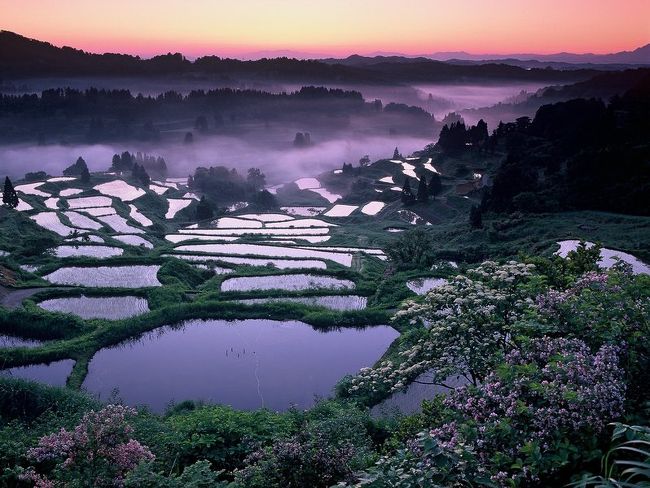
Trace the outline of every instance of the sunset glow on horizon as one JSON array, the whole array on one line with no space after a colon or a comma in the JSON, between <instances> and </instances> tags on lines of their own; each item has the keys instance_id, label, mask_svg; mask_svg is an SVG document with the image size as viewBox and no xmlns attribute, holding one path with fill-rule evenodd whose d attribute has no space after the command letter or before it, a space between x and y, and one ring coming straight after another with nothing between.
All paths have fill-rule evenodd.
<instances>
[{"instance_id":1,"label":"sunset glow on horizon","mask_svg":"<svg viewBox=\"0 0 650 488\"><path fill-rule=\"evenodd\" d=\"M500 0L497 7L483 0L446 1L434 0L403 0L398 3L387 0L345 0L316 1L274 0L217 1L199 0L184 2L178 0L138 1L115 0L111 2L68 0L0 0L0 28L58 45L66 45L94 52L119 52L148 56L169 52L181 52L190 58L204 55L239 56L258 51L289 50L321 55L344 56L355 53L389 52L411 54L427 54L440 51L465 51L476 54L584 52L603 53L631 50L650 42L650 0L630 0L622 3L602 0Z\"/></svg>"}]
</instances>

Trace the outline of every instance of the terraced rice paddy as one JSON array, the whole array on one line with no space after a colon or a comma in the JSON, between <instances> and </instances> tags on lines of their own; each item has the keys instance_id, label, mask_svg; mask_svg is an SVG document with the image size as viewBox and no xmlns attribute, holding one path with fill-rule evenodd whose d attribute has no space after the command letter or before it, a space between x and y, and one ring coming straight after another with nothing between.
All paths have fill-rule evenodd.
<instances>
[{"instance_id":1,"label":"terraced rice paddy","mask_svg":"<svg viewBox=\"0 0 650 488\"><path fill-rule=\"evenodd\" d=\"M367 215L373 216L378 214L385 206L385 202L373 201L368 203L361 208L361 212Z\"/></svg>"},{"instance_id":2,"label":"terraced rice paddy","mask_svg":"<svg viewBox=\"0 0 650 488\"><path fill-rule=\"evenodd\" d=\"M84 212L92 216L96 217L117 214L116 210L112 207L93 207L89 208L85 208L79 209L80 212Z\"/></svg>"},{"instance_id":3,"label":"terraced rice paddy","mask_svg":"<svg viewBox=\"0 0 650 488\"><path fill-rule=\"evenodd\" d=\"M192 200L188 199L177 199L167 198L168 205L169 205L167 213L165 215L165 219L173 219L179 211L185 208L191 204Z\"/></svg>"},{"instance_id":4,"label":"terraced rice paddy","mask_svg":"<svg viewBox=\"0 0 650 488\"><path fill-rule=\"evenodd\" d=\"M72 233L79 230L68 226L62 223L57 213L55 212L42 212L29 217L33 220L40 226L46 229L56 233L61 236L66 237Z\"/></svg>"},{"instance_id":5,"label":"terraced rice paddy","mask_svg":"<svg viewBox=\"0 0 650 488\"><path fill-rule=\"evenodd\" d=\"M149 184L149 189L154 192L158 195L162 195L166 192L170 190L170 188L168 187L158 185L154 184Z\"/></svg>"},{"instance_id":6,"label":"terraced rice paddy","mask_svg":"<svg viewBox=\"0 0 650 488\"><path fill-rule=\"evenodd\" d=\"M283 302L304 304L310 306L327 308L327 309L340 311L359 310L365 309L367 305L367 298L354 295L329 295L327 296L301 297L280 297L251 299L237 300L238 303L253 305L258 304Z\"/></svg>"},{"instance_id":7,"label":"terraced rice paddy","mask_svg":"<svg viewBox=\"0 0 650 488\"><path fill-rule=\"evenodd\" d=\"M292 228L315 227L337 227L337 224L332 224L322 220L318 219L308 218L303 219L298 219L286 221L269 223L264 226L267 228Z\"/></svg>"},{"instance_id":8,"label":"terraced rice paddy","mask_svg":"<svg viewBox=\"0 0 650 488\"><path fill-rule=\"evenodd\" d=\"M605 268L609 268L616 264L617 258L626 263L632 266L632 272L635 274L650 274L650 266L629 253L606 248L601 248L600 255L599 266ZM566 240L557 242L560 247L560 249L554 253L566 259L568 253L577 249L580 241L576 240ZM587 247L592 247L594 244L590 242L586 242Z\"/></svg>"},{"instance_id":9,"label":"terraced rice paddy","mask_svg":"<svg viewBox=\"0 0 650 488\"><path fill-rule=\"evenodd\" d=\"M331 192L324 188L318 188L316 189L309 189L309 191L316 193L326 200L330 203L334 203L342 198L342 196L338 194L335 194Z\"/></svg>"},{"instance_id":10,"label":"terraced rice paddy","mask_svg":"<svg viewBox=\"0 0 650 488\"><path fill-rule=\"evenodd\" d=\"M51 197L52 198L47 198L44 202L45 206L49 209L56 210L58 209L58 206L59 198Z\"/></svg>"},{"instance_id":11,"label":"terraced rice paddy","mask_svg":"<svg viewBox=\"0 0 650 488\"><path fill-rule=\"evenodd\" d=\"M157 274L160 267L159 265L134 265L132 266L75 267L63 267L43 277L43 278L55 284L94 287L137 288L162 286L157 278Z\"/></svg>"},{"instance_id":12,"label":"terraced rice paddy","mask_svg":"<svg viewBox=\"0 0 650 488\"><path fill-rule=\"evenodd\" d=\"M111 198L104 196L92 196L90 197L81 197L68 199L67 202L71 209L77 209L95 207L109 207L113 204Z\"/></svg>"},{"instance_id":13,"label":"terraced rice paddy","mask_svg":"<svg viewBox=\"0 0 650 488\"><path fill-rule=\"evenodd\" d=\"M17 211L28 211L33 209L33 208L30 204L25 201L21 199L19 199L19 202L17 207L16 208Z\"/></svg>"},{"instance_id":14,"label":"terraced rice paddy","mask_svg":"<svg viewBox=\"0 0 650 488\"><path fill-rule=\"evenodd\" d=\"M244 228L262 228L263 224L261 221L231 217L224 217L219 219L218 219L214 225L218 228L226 228L233 229Z\"/></svg>"},{"instance_id":15,"label":"terraced rice paddy","mask_svg":"<svg viewBox=\"0 0 650 488\"><path fill-rule=\"evenodd\" d=\"M113 235L112 238L121 242L128 245L141 247L140 246L150 249L153 249L153 244L149 241L137 235L125 234L127 235Z\"/></svg>"},{"instance_id":16,"label":"terraced rice paddy","mask_svg":"<svg viewBox=\"0 0 650 488\"><path fill-rule=\"evenodd\" d=\"M81 295L78 297L70 297L50 299L38 303L39 307L52 312L57 312L73 314L85 319L97 319L118 320L132 317L146 313L149 311L147 300L143 298L133 296L91 297Z\"/></svg>"},{"instance_id":17,"label":"terraced rice paddy","mask_svg":"<svg viewBox=\"0 0 650 488\"><path fill-rule=\"evenodd\" d=\"M358 207L354 205L346 205L340 204L334 206L329 210L322 215L332 217L347 217L353 213Z\"/></svg>"},{"instance_id":18,"label":"terraced rice paddy","mask_svg":"<svg viewBox=\"0 0 650 488\"><path fill-rule=\"evenodd\" d=\"M153 222L147 217L139 211L137 207L133 204L129 204L130 214L129 212L129 217L137 222L141 225L147 227L153 225Z\"/></svg>"},{"instance_id":19,"label":"terraced rice paddy","mask_svg":"<svg viewBox=\"0 0 650 488\"><path fill-rule=\"evenodd\" d=\"M338 290L348 289L349 290L356 288L354 282L326 276L303 274L291 274L289 275L277 275L229 278L223 281L221 285L221 291L225 292L232 291L251 291L276 290L297 291L323 289Z\"/></svg>"},{"instance_id":20,"label":"terraced rice paddy","mask_svg":"<svg viewBox=\"0 0 650 488\"><path fill-rule=\"evenodd\" d=\"M38 196L47 198L52 196L50 195L52 194L36 189L41 186L46 182L38 182L34 183L19 185L15 186L15 191L23 193L29 195Z\"/></svg>"},{"instance_id":21,"label":"terraced rice paddy","mask_svg":"<svg viewBox=\"0 0 650 488\"><path fill-rule=\"evenodd\" d=\"M411 280L406 283L406 285L410 290L419 295L423 295L427 293L433 289L441 286L447 283L447 280L440 278L423 278L421 279Z\"/></svg>"},{"instance_id":22,"label":"terraced rice paddy","mask_svg":"<svg viewBox=\"0 0 650 488\"><path fill-rule=\"evenodd\" d=\"M82 257L105 258L123 255L123 249L116 247L97 245L63 245L55 248L54 251L54 255L59 258L76 257Z\"/></svg>"},{"instance_id":23,"label":"terraced rice paddy","mask_svg":"<svg viewBox=\"0 0 650 488\"><path fill-rule=\"evenodd\" d=\"M184 234L169 234L165 236L165 239L173 243L178 243L192 240L209 241L215 241L228 242L235 241L240 238L236 236L222 236L206 235Z\"/></svg>"},{"instance_id":24,"label":"terraced rice paddy","mask_svg":"<svg viewBox=\"0 0 650 488\"><path fill-rule=\"evenodd\" d=\"M331 260L347 267L351 266L352 258L351 254L280 246L274 246L250 244L238 243L231 243L227 244L205 244L183 245L176 248L176 251L192 253L205 253L231 255L244 255L289 258L307 258Z\"/></svg>"},{"instance_id":25,"label":"terraced rice paddy","mask_svg":"<svg viewBox=\"0 0 650 488\"><path fill-rule=\"evenodd\" d=\"M132 226L128 224L125 218L117 214L112 214L110 215L100 216L96 217L102 222L112 228L115 232L122 233L132 233L137 234L144 233L143 230Z\"/></svg>"},{"instance_id":26,"label":"terraced rice paddy","mask_svg":"<svg viewBox=\"0 0 650 488\"><path fill-rule=\"evenodd\" d=\"M102 228L102 224L79 213L74 211L68 211L63 213L68 219L74 227L91 230L98 230Z\"/></svg>"},{"instance_id":27,"label":"terraced rice paddy","mask_svg":"<svg viewBox=\"0 0 650 488\"><path fill-rule=\"evenodd\" d=\"M68 197L79 194L83 192L83 190L78 188L68 188L60 191L59 194L62 197Z\"/></svg>"},{"instance_id":28,"label":"terraced rice paddy","mask_svg":"<svg viewBox=\"0 0 650 488\"><path fill-rule=\"evenodd\" d=\"M115 180L94 186L94 189L105 195L117 198L125 202L134 200L144 195L146 191L128 184L122 180Z\"/></svg>"},{"instance_id":29,"label":"terraced rice paddy","mask_svg":"<svg viewBox=\"0 0 650 488\"><path fill-rule=\"evenodd\" d=\"M289 236L312 235L321 235L329 233L329 228L269 228L253 228L221 229L180 229L178 233L192 235L223 236L241 236L249 234L258 235L278 235Z\"/></svg>"},{"instance_id":30,"label":"terraced rice paddy","mask_svg":"<svg viewBox=\"0 0 650 488\"><path fill-rule=\"evenodd\" d=\"M235 265L241 265L257 267L265 267L272 266L278 269L326 269L327 267L325 262L317 260L285 259L246 258L227 256L193 255L185 254L175 254L173 255L163 255L163 257L174 257L190 261L197 261L201 262L218 261Z\"/></svg>"}]
</instances>

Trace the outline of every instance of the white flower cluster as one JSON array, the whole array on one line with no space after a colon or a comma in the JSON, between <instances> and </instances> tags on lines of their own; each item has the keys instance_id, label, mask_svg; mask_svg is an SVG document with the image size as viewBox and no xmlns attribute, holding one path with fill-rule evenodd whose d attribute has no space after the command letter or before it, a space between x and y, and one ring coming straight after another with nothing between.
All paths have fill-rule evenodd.
<instances>
[{"instance_id":1,"label":"white flower cluster","mask_svg":"<svg viewBox=\"0 0 650 488\"><path fill-rule=\"evenodd\" d=\"M353 380L349 391L395 391L403 388L419 374L429 371L433 374L433 381L440 383L451 375L460 375L475 383L480 382L491 369L493 361L499 350L510 349L509 339L512 326L520 320L533 302L518 285L528 279L534 271L534 266L512 261L502 265L488 261L462 275L449 279L447 284L435 288L425 295L422 303L407 300L393 319L414 326L427 326L427 334L415 344L401 351L397 362L383 361L377 367L363 369Z\"/></svg>"}]
</instances>

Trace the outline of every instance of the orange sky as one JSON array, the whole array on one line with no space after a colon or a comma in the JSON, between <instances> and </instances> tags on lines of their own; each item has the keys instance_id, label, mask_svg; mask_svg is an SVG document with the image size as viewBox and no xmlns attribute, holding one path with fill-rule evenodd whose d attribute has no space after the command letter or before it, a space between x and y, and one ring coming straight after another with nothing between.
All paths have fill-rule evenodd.
<instances>
[{"instance_id":1,"label":"orange sky","mask_svg":"<svg viewBox=\"0 0 650 488\"><path fill-rule=\"evenodd\" d=\"M235 56L254 51L287 49L306 52L339 55L385 51L420 54L442 51L466 51L474 53L549 53L562 51L599 53L633 49L650 42L650 0L302 0L113 0L109 1L77 0L0 0L0 28L61 45L69 45L95 52L124 52L148 56L159 53L180 51L190 57L208 54Z\"/></svg>"}]
</instances>

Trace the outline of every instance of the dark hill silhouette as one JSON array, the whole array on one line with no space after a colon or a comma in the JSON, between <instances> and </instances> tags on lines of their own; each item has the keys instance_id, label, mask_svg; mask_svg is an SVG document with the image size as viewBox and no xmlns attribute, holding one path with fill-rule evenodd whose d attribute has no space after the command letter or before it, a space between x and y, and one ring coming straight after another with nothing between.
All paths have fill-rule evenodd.
<instances>
[{"instance_id":1,"label":"dark hill silhouette","mask_svg":"<svg viewBox=\"0 0 650 488\"><path fill-rule=\"evenodd\" d=\"M412 81L438 82L462 80L531 80L557 82L567 82L587 79L595 74L594 70L563 71L550 69L529 69L503 64L460 65L440 62L422 58L416 59L390 57L368 58L353 56L344 60L299 60L286 58L262 59L254 61L245 61L209 56L201 57L192 62L179 53L170 53L147 59L129 55L112 53L94 54L70 47L57 47L49 43L25 37L9 31L0 31L0 71L4 77L75 76L94 75L123 76L179 75L198 73L220 76L273 80L293 80L346 83L398 83Z\"/></svg>"}]
</instances>

